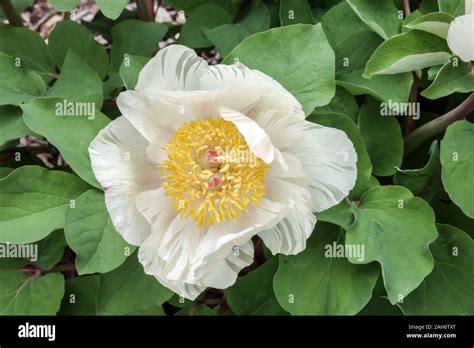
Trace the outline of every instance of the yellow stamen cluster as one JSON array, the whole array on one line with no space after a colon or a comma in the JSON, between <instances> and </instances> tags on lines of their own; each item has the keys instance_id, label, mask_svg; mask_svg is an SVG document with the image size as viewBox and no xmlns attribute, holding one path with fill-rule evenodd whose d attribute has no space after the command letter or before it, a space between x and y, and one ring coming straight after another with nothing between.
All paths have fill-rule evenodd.
<instances>
[{"instance_id":1,"label":"yellow stamen cluster","mask_svg":"<svg viewBox=\"0 0 474 348\"><path fill-rule=\"evenodd\" d=\"M259 204L261 197L266 194L264 180L270 166L251 153L245 140L233 123L220 118L207 117L183 125L171 138L168 144L163 147L169 158L159 165L160 174L163 179L163 187L167 196L171 198L173 208L177 210L181 216L190 217L201 227L237 218L246 210L250 204Z\"/></svg>"}]
</instances>

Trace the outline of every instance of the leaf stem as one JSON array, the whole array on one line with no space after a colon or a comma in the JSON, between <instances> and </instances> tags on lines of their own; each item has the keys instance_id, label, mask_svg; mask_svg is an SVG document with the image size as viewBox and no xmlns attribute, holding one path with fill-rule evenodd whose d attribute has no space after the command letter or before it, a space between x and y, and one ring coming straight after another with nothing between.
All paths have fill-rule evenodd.
<instances>
[{"instance_id":1,"label":"leaf stem","mask_svg":"<svg viewBox=\"0 0 474 348\"><path fill-rule=\"evenodd\" d=\"M410 4L409 0L403 0L403 4L404 8L405 16L406 17L410 15L411 15L411 11Z\"/></svg>"},{"instance_id":2,"label":"leaf stem","mask_svg":"<svg viewBox=\"0 0 474 348\"><path fill-rule=\"evenodd\" d=\"M152 20L149 4L151 3L147 0L136 0L137 4L139 18L144 21L154 21L154 17ZM153 11L153 1L151 1L152 8L151 11Z\"/></svg>"},{"instance_id":3,"label":"leaf stem","mask_svg":"<svg viewBox=\"0 0 474 348\"><path fill-rule=\"evenodd\" d=\"M22 27L23 25L22 20L21 18L12 5L10 0L0 0L0 4L3 9L3 11L11 26Z\"/></svg>"},{"instance_id":4,"label":"leaf stem","mask_svg":"<svg viewBox=\"0 0 474 348\"><path fill-rule=\"evenodd\" d=\"M466 100L457 107L449 112L425 124L406 137L405 142L405 156L412 152L415 148L425 141L437 134L443 131L451 124L456 121L465 119L474 109L474 93L472 93Z\"/></svg>"}]
</instances>

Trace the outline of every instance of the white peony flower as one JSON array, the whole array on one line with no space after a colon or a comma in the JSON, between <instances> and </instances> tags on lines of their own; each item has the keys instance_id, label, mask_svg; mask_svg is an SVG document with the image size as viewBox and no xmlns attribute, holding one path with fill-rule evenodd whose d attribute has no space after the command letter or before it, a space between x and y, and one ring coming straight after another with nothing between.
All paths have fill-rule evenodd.
<instances>
[{"instance_id":1,"label":"white peony flower","mask_svg":"<svg viewBox=\"0 0 474 348\"><path fill-rule=\"evenodd\" d=\"M465 14L469 14L474 13L474 0L465 0Z\"/></svg>"},{"instance_id":2,"label":"white peony flower","mask_svg":"<svg viewBox=\"0 0 474 348\"><path fill-rule=\"evenodd\" d=\"M462 16L456 17L449 27L448 35L447 39L448 45L452 52L459 57L462 61L467 62L474 60L474 13L470 13Z\"/></svg>"},{"instance_id":3,"label":"white peony flower","mask_svg":"<svg viewBox=\"0 0 474 348\"><path fill-rule=\"evenodd\" d=\"M136 90L120 93L117 102L123 115L113 121L96 136L89 148L94 174L105 190L106 205L115 227L128 243L139 246L138 256L146 273L155 276L160 283L186 298L194 299L207 287L225 289L234 283L240 270L252 263L254 251L252 237L259 236L273 253L294 254L301 252L316 223L314 213L333 207L346 197L355 184L357 156L352 143L342 131L307 122L299 102L278 83L269 76L241 65L222 65L210 66L192 50L179 45L172 45L160 51L141 71Z\"/></svg>"}]
</instances>

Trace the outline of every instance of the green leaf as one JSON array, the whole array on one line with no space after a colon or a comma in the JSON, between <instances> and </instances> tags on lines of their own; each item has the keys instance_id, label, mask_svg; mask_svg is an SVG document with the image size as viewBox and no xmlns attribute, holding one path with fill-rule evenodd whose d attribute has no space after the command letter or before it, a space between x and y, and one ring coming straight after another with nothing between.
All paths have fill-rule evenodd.
<instances>
[{"instance_id":1,"label":"green leaf","mask_svg":"<svg viewBox=\"0 0 474 348\"><path fill-rule=\"evenodd\" d=\"M454 19L454 17L447 13L439 12L431 13L420 17L405 25L404 26L409 29L418 30L424 31L436 35L446 40L447 36L450 24Z\"/></svg>"},{"instance_id":2,"label":"green leaf","mask_svg":"<svg viewBox=\"0 0 474 348\"><path fill-rule=\"evenodd\" d=\"M359 107L355 98L345 89L341 87L336 87L336 93L330 103L326 106L318 107L314 109L313 114L320 114L337 113L346 115L350 117L353 121L357 121L357 119L359 112Z\"/></svg>"},{"instance_id":3,"label":"green leaf","mask_svg":"<svg viewBox=\"0 0 474 348\"><path fill-rule=\"evenodd\" d=\"M344 199L341 203L323 211L316 214L317 221L323 221L331 223L339 226L347 230L354 221L354 216L352 210L352 205L348 199Z\"/></svg>"},{"instance_id":4,"label":"green leaf","mask_svg":"<svg viewBox=\"0 0 474 348\"><path fill-rule=\"evenodd\" d=\"M20 108L10 106L0 106L0 147L4 145L9 141L14 140L31 133L26 125L23 120L23 114Z\"/></svg>"},{"instance_id":5,"label":"green leaf","mask_svg":"<svg viewBox=\"0 0 474 348\"><path fill-rule=\"evenodd\" d=\"M8 105L6 104L17 105L28 101L44 94L46 90L46 86L41 76L34 72L26 69L21 65L17 65L16 59L0 52L0 105Z\"/></svg>"},{"instance_id":6,"label":"green leaf","mask_svg":"<svg viewBox=\"0 0 474 348\"><path fill-rule=\"evenodd\" d=\"M145 57L136 56L125 54L125 57L121 65L119 70L120 76L125 86L129 90L134 90L138 81L139 73L150 59Z\"/></svg>"},{"instance_id":7,"label":"green leaf","mask_svg":"<svg viewBox=\"0 0 474 348\"><path fill-rule=\"evenodd\" d=\"M120 266L136 248L128 245L118 233L113 226L104 202L104 194L96 190L89 190L78 197L75 201L74 206L69 206L66 211L65 228L65 233L68 244L76 254L76 266L79 275L95 273L106 273L115 269Z\"/></svg>"},{"instance_id":8,"label":"green leaf","mask_svg":"<svg viewBox=\"0 0 474 348\"><path fill-rule=\"evenodd\" d=\"M64 227L64 216L67 204L87 189L89 186L75 176L65 172L53 171L37 166L22 166L0 181L0 243L16 243L21 244L39 241L53 231Z\"/></svg>"},{"instance_id":9,"label":"green leaf","mask_svg":"<svg viewBox=\"0 0 474 348\"><path fill-rule=\"evenodd\" d=\"M357 126L348 116L339 114L313 114L307 118L308 121L335 128L340 129L345 132L354 145L358 157L357 166L357 178L355 186L351 192L351 198L356 199L370 187L372 186L371 181L372 165L365 144L364 140L361 135Z\"/></svg>"},{"instance_id":10,"label":"green leaf","mask_svg":"<svg viewBox=\"0 0 474 348\"><path fill-rule=\"evenodd\" d=\"M438 99L457 92L462 93L468 93L474 91L474 76L469 73L468 64L461 61L457 58L453 58L450 62L446 63L437 74L435 79L431 85L420 94L429 99Z\"/></svg>"},{"instance_id":11,"label":"green leaf","mask_svg":"<svg viewBox=\"0 0 474 348\"><path fill-rule=\"evenodd\" d=\"M171 5L178 10L182 10L186 13L190 13L198 7L204 3L209 4L213 4L218 5L224 8L228 13L233 13L234 7L238 5L235 0L204 0L206 1L198 0L167 0L167 3Z\"/></svg>"},{"instance_id":12,"label":"green leaf","mask_svg":"<svg viewBox=\"0 0 474 348\"><path fill-rule=\"evenodd\" d=\"M16 12L19 13L23 12L24 9L32 4L32 0L16 0L11 2ZM0 20L2 21L6 19L5 15L4 15L2 6L0 6Z\"/></svg>"},{"instance_id":13,"label":"green leaf","mask_svg":"<svg viewBox=\"0 0 474 348\"><path fill-rule=\"evenodd\" d=\"M124 58L124 54L136 55L146 57L151 57L158 48L159 43L166 33L168 28L165 24L147 22L131 19L120 22L112 28L112 35L114 43L112 46L110 54L110 73L114 73L118 72Z\"/></svg>"},{"instance_id":14,"label":"green leaf","mask_svg":"<svg viewBox=\"0 0 474 348\"><path fill-rule=\"evenodd\" d=\"M394 5L392 0L379 0L375 6L373 2L363 0L347 0L348 3L361 20L385 40L400 33L401 29L402 20L399 16L399 10Z\"/></svg>"},{"instance_id":15,"label":"green leaf","mask_svg":"<svg viewBox=\"0 0 474 348\"><path fill-rule=\"evenodd\" d=\"M26 28L19 28L8 26L0 26L0 51L14 58L20 58L22 64L28 69L33 70L42 74L49 75L54 71L54 64L49 54L47 46L39 34Z\"/></svg>"},{"instance_id":16,"label":"green leaf","mask_svg":"<svg viewBox=\"0 0 474 348\"><path fill-rule=\"evenodd\" d=\"M373 99L369 99L368 103L364 104L361 108L358 118L358 123L360 132L364 139L369 156L373 165L373 173L379 176L390 176L396 173L396 167L400 166L402 162L404 149L403 146L403 139L400 126L395 117L391 116L383 116L381 113L381 104Z\"/></svg>"},{"instance_id":17,"label":"green leaf","mask_svg":"<svg viewBox=\"0 0 474 348\"><path fill-rule=\"evenodd\" d=\"M438 0L438 4L440 12L446 12L454 16L455 17L460 16L465 14L465 0Z\"/></svg>"},{"instance_id":18,"label":"green leaf","mask_svg":"<svg viewBox=\"0 0 474 348\"><path fill-rule=\"evenodd\" d=\"M69 20L57 22L47 41L50 54L57 66L61 69L69 51L72 51L81 58L95 70L101 79L105 77L108 71L109 61L108 55L104 48L96 41L89 31L84 26Z\"/></svg>"},{"instance_id":19,"label":"green leaf","mask_svg":"<svg viewBox=\"0 0 474 348\"><path fill-rule=\"evenodd\" d=\"M418 196L431 203L438 195L442 189L441 182L441 166L439 156L439 146L437 141L434 141L431 146L430 151L430 158L427 164L423 167L419 169L407 169L403 170L397 168L397 172L394 177L394 184L406 187L416 196Z\"/></svg>"},{"instance_id":20,"label":"green leaf","mask_svg":"<svg viewBox=\"0 0 474 348\"><path fill-rule=\"evenodd\" d=\"M91 142L102 128L104 128L110 121L105 115L96 110L87 110L91 108L84 108L83 103L67 103L66 100L58 98L39 98L21 106L23 110L25 123L33 131L46 137L50 143L57 147L66 161L80 177L96 188L100 188L92 171L91 166L88 149ZM72 108L76 109L71 114L67 113L66 116L61 116L66 111ZM79 115L77 111L82 111ZM76 131L80 128L80 132Z\"/></svg>"},{"instance_id":21,"label":"green leaf","mask_svg":"<svg viewBox=\"0 0 474 348\"><path fill-rule=\"evenodd\" d=\"M38 242L38 253L39 257L36 263L44 270L49 270L59 262L64 254L64 250L67 245L63 230L57 230L52 233L45 238Z\"/></svg>"},{"instance_id":22,"label":"green leaf","mask_svg":"<svg viewBox=\"0 0 474 348\"><path fill-rule=\"evenodd\" d=\"M13 168L5 167L0 167L0 179L1 179L7 176L14 170Z\"/></svg>"},{"instance_id":23,"label":"green leaf","mask_svg":"<svg viewBox=\"0 0 474 348\"><path fill-rule=\"evenodd\" d=\"M232 18L225 8L219 5L211 3L205 3L200 6L187 13L188 17L186 22L182 27L178 41L178 43L185 45L192 48L202 48L212 46L212 42L207 39L203 31L207 29L212 29L232 22Z\"/></svg>"},{"instance_id":24,"label":"green leaf","mask_svg":"<svg viewBox=\"0 0 474 348\"><path fill-rule=\"evenodd\" d=\"M100 9L105 16L109 18L114 20L118 18L127 4L129 3L129 0L96 0L97 4L98 4Z\"/></svg>"},{"instance_id":25,"label":"green leaf","mask_svg":"<svg viewBox=\"0 0 474 348\"><path fill-rule=\"evenodd\" d=\"M401 305L403 307L405 314L414 315L474 315L474 240L464 232L450 225L437 225L440 236L430 247L435 261L434 271L424 280L420 287L408 296Z\"/></svg>"},{"instance_id":26,"label":"green leaf","mask_svg":"<svg viewBox=\"0 0 474 348\"><path fill-rule=\"evenodd\" d=\"M308 239L306 249L298 255L292 256L280 256L280 263L279 268L274 278L274 288L278 301L283 308L294 315L353 315L360 311L371 298L373 289L376 283L379 272L375 264L362 266L349 263L343 255L339 256L328 254L335 247L344 248L344 234L340 227L325 223L318 222L312 236Z\"/></svg>"},{"instance_id":27,"label":"green leaf","mask_svg":"<svg viewBox=\"0 0 474 348\"><path fill-rule=\"evenodd\" d=\"M243 19L239 23L231 24L226 24L210 29L203 29L206 38L214 44L218 52L223 56L228 55L239 43L252 34L263 31L268 30L270 25L270 18L269 13L265 5L262 1L257 1L252 3Z\"/></svg>"},{"instance_id":28,"label":"green leaf","mask_svg":"<svg viewBox=\"0 0 474 348\"><path fill-rule=\"evenodd\" d=\"M80 3L80 0L49 0L50 4L57 10L59 11L66 12L74 10ZM60 24L61 22L57 23Z\"/></svg>"},{"instance_id":29,"label":"green leaf","mask_svg":"<svg viewBox=\"0 0 474 348\"><path fill-rule=\"evenodd\" d=\"M394 36L380 45L375 51L366 66L364 73L364 77L370 78L375 75L396 74L421 69L435 65L444 64L448 61L451 56L449 48L446 41L435 35L420 31L415 30L406 33Z\"/></svg>"},{"instance_id":30,"label":"green leaf","mask_svg":"<svg viewBox=\"0 0 474 348\"><path fill-rule=\"evenodd\" d=\"M302 105L306 114L311 113L315 107L327 105L335 94L334 65L334 54L320 25L308 25L299 24L295 25L272 29L266 32L254 34L246 39L233 50L224 60L223 64L231 64L235 58L248 67L259 70L274 78L296 97Z\"/></svg>"},{"instance_id":31,"label":"green leaf","mask_svg":"<svg viewBox=\"0 0 474 348\"><path fill-rule=\"evenodd\" d=\"M341 77L337 82L338 85L344 88L354 95L359 95L368 94L379 100L387 103L394 102L407 102L408 100L410 88L412 84L412 75L408 73L393 75L383 75L373 76L370 80L362 77L363 69L357 70Z\"/></svg>"},{"instance_id":32,"label":"green leaf","mask_svg":"<svg viewBox=\"0 0 474 348\"><path fill-rule=\"evenodd\" d=\"M102 108L103 94L102 82L95 70L92 69L88 64L72 51L69 51L63 63L61 73L54 85L48 92L48 97L60 97L65 99L69 102L73 102L78 104L87 103L92 104L91 107L96 110L100 110Z\"/></svg>"},{"instance_id":33,"label":"green leaf","mask_svg":"<svg viewBox=\"0 0 474 348\"><path fill-rule=\"evenodd\" d=\"M283 26L301 23L302 24L314 24L315 22L312 13L311 8L307 0L285 0L280 2L279 14L281 25Z\"/></svg>"},{"instance_id":34,"label":"green leaf","mask_svg":"<svg viewBox=\"0 0 474 348\"><path fill-rule=\"evenodd\" d=\"M281 315L286 313L277 302L272 286L273 282L273 277L278 268L278 257L274 257L250 273L238 279L234 286L228 289L227 296L227 300L230 308L238 315Z\"/></svg>"},{"instance_id":35,"label":"green leaf","mask_svg":"<svg viewBox=\"0 0 474 348\"><path fill-rule=\"evenodd\" d=\"M474 153L472 150L474 147L474 124L464 121L459 121L450 125L447 129L444 138L441 143L441 150L440 154L442 169L442 180L444 187L452 201L470 218L474 218Z\"/></svg>"},{"instance_id":36,"label":"green leaf","mask_svg":"<svg viewBox=\"0 0 474 348\"><path fill-rule=\"evenodd\" d=\"M160 285L154 277L145 274L142 265L138 262L137 255L135 254L128 258L126 262L119 268L106 274L85 276L70 279L66 281L66 293L62 305L61 313L69 315L122 315L131 314L137 311L141 311L161 305L172 296L172 292L166 288ZM74 298L74 302L70 301Z\"/></svg>"},{"instance_id":37,"label":"green leaf","mask_svg":"<svg viewBox=\"0 0 474 348\"><path fill-rule=\"evenodd\" d=\"M64 292L64 279L62 275L58 273L51 273L41 277L37 276L28 278L26 274L21 272L0 272L0 315L55 315L59 309Z\"/></svg>"},{"instance_id":38,"label":"green leaf","mask_svg":"<svg viewBox=\"0 0 474 348\"><path fill-rule=\"evenodd\" d=\"M407 102L410 93L412 82L412 76L408 73L396 75L385 75L375 76L370 80L362 77L362 73L369 58L383 40L365 24L360 20L351 8L346 2L341 2L326 13L322 20L323 27L329 41L334 50L336 57L336 83L354 95L368 94L384 102ZM340 23L345 23L345 25L340 25Z\"/></svg>"},{"instance_id":39,"label":"green leaf","mask_svg":"<svg viewBox=\"0 0 474 348\"><path fill-rule=\"evenodd\" d=\"M436 239L438 235L436 230L434 213L428 203L412 194L408 189L400 186L380 186L369 189L361 198L359 208L354 211L356 219L354 224L349 228L346 234L346 244L364 245L365 257L363 261L350 257L349 262L360 264L376 261L380 263L389 300L393 304L407 296L410 292L417 288L423 280L433 270L433 259L427 246Z\"/></svg>"},{"instance_id":40,"label":"green leaf","mask_svg":"<svg viewBox=\"0 0 474 348\"><path fill-rule=\"evenodd\" d=\"M429 68L427 72L428 76L428 80L433 81L436 77L443 66L444 65L437 65L439 66L434 66ZM422 91L421 94L422 94L426 91ZM449 64L448 62L447 64Z\"/></svg>"}]
</instances>

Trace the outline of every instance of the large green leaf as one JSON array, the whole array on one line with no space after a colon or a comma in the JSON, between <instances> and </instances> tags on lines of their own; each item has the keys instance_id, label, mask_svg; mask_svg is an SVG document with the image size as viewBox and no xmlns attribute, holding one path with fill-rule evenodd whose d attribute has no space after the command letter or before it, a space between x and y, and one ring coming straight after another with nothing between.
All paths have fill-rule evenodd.
<instances>
[{"instance_id":1,"label":"large green leaf","mask_svg":"<svg viewBox=\"0 0 474 348\"><path fill-rule=\"evenodd\" d=\"M349 116L338 114L312 114L306 120L326 126L340 129L345 132L354 145L358 157L357 164L357 178L355 186L351 192L351 197L355 199L357 198L371 186L371 182L372 164L367 151L364 141L356 124L351 120Z\"/></svg>"},{"instance_id":2,"label":"large green leaf","mask_svg":"<svg viewBox=\"0 0 474 348\"><path fill-rule=\"evenodd\" d=\"M421 95L429 99L438 99L457 92L462 93L466 93L474 91L474 75L469 73L468 64L461 61L457 58L453 58L450 62L446 63L439 71L434 81L428 88L421 92Z\"/></svg>"},{"instance_id":3,"label":"large green leaf","mask_svg":"<svg viewBox=\"0 0 474 348\"><path fill-rule=\"evenodd\" d=\"M80 0L49 0L50 3L56 10L65 12L70 11L74 9L80 4ZM60 24L61 22L57 23Z\"/></svg>"},{"instance_id":4,"label":"large green leaf","mask_svg":"<svg viewBox=\"0 0 474 348\"><path fill-rule=\"evenodd\" d=\"M54 64L49 54L47 46L39 34L26 28L20 28L8 26L0 26L0 51L12 57L21 59L22 65L31 70L33 70L46 75L51 75L54 69Z\"/></svg>"},{"instance_id":5,"label":"large green leaf","mask_svg":"<svg viewBox=\"0 0 474 348\"><path fill-rule=\"evenodd\" d=\"M54 315L58 312L64 292L64 277L58 273L52 273L42 276L27 277L26 273L18 272L14 272L0 271L0 315Z\"/></svg>"},{"instance_id":6,"label":"large green leaf","mask_svg":"<svg viewBox=\"0 0 474 348\"><path fill-rule=\"evenodd\" d=\"M442 189L441 176L441 167L439 155L439 146L437 141L433 141L430 151L430 158L426 165L419 169L406 169L402 170L397 168L397 172L394 177L394 184L407 187L413 194L422 198L429 202L433 201L435 199Z\"/></svg>"},{"instance_id":7,"label":"large green leaf","mask_svg":"<svg viewBox=\"0 0 474 348\"><path fill-rule=\"evenodd\" d=\"M442 181L447 192L454 203L469 217L474 218L474 151L474 124L464 121L458 121L448 127L441 143L441 153L440 155L442 167Z\"/></svg>"},{"instance_id":8,"label":"large green leaf","mask_svg":"<svg viewBox=\"0 0 474 348\"><path fill-rule=\"evenodd\" d=\"M395 75L385 75L375 76L370 80L363 77L362 76L366 63L374 51L383 41L380 37L361 21L346 2L341 2L326 13L322 20L323 27L329 41L335 52L336 58L336 74L337 84L349 91L352 95L368 94L382 101L389 102L407 102L412 84L412 78L410 73ZM342 26L340 23L346 23Z\"/></svg>"},{"instance_id":9,"label":"large green leaf","mask_svg":"<svg viewBox=\"0 0 474 348\"><path fill-rule=\"evenodd\" d=\"M450 24L454 19L454 17L447 13L439 12L431 13L420 17L404 25L406 28L411 29L424 31L436 35L446 40L447 36Z\"/></svg>"},{"instance_id":10,"label":"large green leaf","mask_svg":"<svg viewBox=\"0 0 474 348\"><path fill-rule=\"evenodd\" d=\"M203 3L202 5L197 7L187 14L188 16L186 23L181 30L178 42L189 47L196 48L200 48L212 46L212 42L207 39L204 33L206 29L212 29L232 22L232 18L230 13L225 8L218 4L210 3Z\"/></svg>"},{"instance_id":11,"label":"large green leaf","mask_svg":"<svg viewBox=\"0 0 474 348\"><path fill-rule=\"evenodd\" d=\"M330 103L326 106L318 107L314 109L313 114L320 114L337 113L346 115L350 116L353 121L357 121L357 119L359 112L359 107L355 98L345 89L341 87L336 87L336 93Z\"/></svg>"},{"instance_id":12,"label":"large green leaf","mask_svg":"<svg viewBox=\"0 0 474 348\"><path fill-rule=\"evenodd\" d=\"M401 29L402 20L399 15L399 10L394 5L393 0L378 0L376 5L372 1L363 0L347 0L347 2L362 21L378 34L385 40L395 35L400 33Z\"/></svg>"},{"instance_id":13,"label":"large green leaf","mask_svg":"<svg viewBox=\"0 0 474 348\"><path fill-rule=\"evenodd\" d=\"M249 274L237 280L236 284L229 288L227 295L227 300L230 307L237 315L277 315L286 314L277 301L273 289L273 277L278 267L278 257L274 257Z\"/></svg>"},{"instance_id":14,"label":"large green leaf","mask_svg":"<svg viewBox=\"0 0 474 348\"><path fill-rule=\"evenodd\" d=\"M135 254L128 258L126 262L119 268L111 272L105 274L84 276L71 279L66 281L66 291L62 306L61 313L71 315L117 315L132 314L137 311L149 309L151 307L155 308L171 298L172 292L159 284L157 280L153 277L145 274L142 265L138 262L137 255Z\"/></svg>"},{"instance_id":15,"label":"large green leaf","mask_svg":"<svg viewBox=\"0 0 474 348\"><path fill-rule=\"evenodd\" d=\"M98 74L101 79L105 77L108 70L109 60L108 55L104 48L96 41L89 31L84 26L72 21L67 20L58 22L50 34L48 40L48 46L50 54L57 66L61 69L64 61L69 51L72 51L90 65Z\"/></svg>"},{"instance_id":16,"label":"large green leaf","mask_svg":"<svg viewBox=\"0 0 474 348\"><path fill-rule=\"evenodd\" d=\"M60 98L39 98L21 106L24 113L24 118L27 125L33 131L46 137L52 144L58 148L66 161L74 170L79 176L93 186L100 188L91 169L88 147L99 131L107 125L110 121L105 115L96 110L78 109L83 103L64 104L68 102ZM63 111L68 109L72 104L76 110L70 114L68 113L64 116L58 115L58 110ZM77 111L85 110L88 112L78 114ZM80 132L76 131L80 128ZM92 110L93 114L89 113Z\"/></svg>"},{"instance_id":17,"label":"large green leaf","mask_svg":"<svg viewBox=\"0 0 474 348\"><path fill-rule=\"evenodd\" d=\"M44 270L49 270L59 262L64 254L64 250L67 245L63 230L57 230L50 234L45 238L38 242L38 259L36 263L39 266Z\"/></svg>"},{"instance_id":18,"label":"large green leaf","mask_svg":"<svg viewBox=\"0 0 474 348\"><path fill-rule=\"evenodd\" d=\"M465 14L465 0L438 0L439 11L446 12L456 17L460 16Z\"/></svg>"},{"instance_id":19,"label":"large green leaf","mask_svg":"<svg viewBox=\"0 0 474 348\"><path fill-rule=\"evenodd\" d=\"M428 276L424 280L420 287L408 296L401 305L406 314L415 315L474 315L474 240L463 231L449 225L438 225L438 229L440 236L430 247L435 261L434 271Z\"/></svg>"},{"instance_id":20,"label":"large green leaf","mask_svg":"<svg viewBox=\"0 0 474 348\"><path fill-rule=\"evenodd\" d=\"M99 110L102 108L103 98L103 93L102 82L95 70L94 70L82 59L72 51L69 51L63 63L61 73L54 85L48 92L48 97L60 97L65 99L69 102L80 103L90 103L93 110Z\"/></svg>"},{"instance_id":21,"label":"large green leaf","mask_svg":"<svg viewBox=\"0 0 474 348\"><path fill-rule=\"evenodd\" d=\"M28 243L40 240L53 231L64 227L64 216L67 204L88 189L88 185L75 176L68 173L48 170L37 166L24 166L17 169L6 177L0 180L0 243Z\"/></svg>"},{"instance_id":22,"label":"large green leaf","mask_svg":"<svg viewBox=\"0 0 474 348\"><path fill-rule=\"evenodd\" d=\"M274 278L274 288L278 301L283 308L293 314L300 315L352 315L357 313L365 306L372 296L372 291L376 283L379 272L376 264L368 265L352 265L343 255L329 254L330 249L335 247L344 248L344 234L340 227L333 225L319 222L307 243L306 249L298 255L292 256L280 256L280 263L279 268Z\"/></svg>"},{"instance_id":23,"label":"large green leaf","mask_svg":"<svg viewBox=\"0 0 474 348\"><path fill-rule=\"evenodd\" d=\"M323 221L331 223L340 226L345 229L349 228L349 227L354 221L354 216L352 210L352 204L347 198L338 204L332 207L321 212L316 213L317 221Z\"/></svg>"},{"instance_id":24,"label":"large green leaf","mask_svg":"<svg viewBox=\"0 0 474 348\"><path fill-rule=\"evenodd\" d=\"M26 125L23 120L23 115L22 110L18 108L13 106L0 106L0 147L10 141L17 139L30 133L30 131Z\"/></svg>"},{"instance_id":25,"label":"large green leaf","mask_svg":"<svg viewBox=\"0 0 474 348\"><path fill-rule=\"evenodd\" d=\"M158 23L152 23L131 19L120 22L112 28L113 43L110 54L110 73L117 73L124 58L125 54L135 55L147 57L151 57L154 52L158 50L158 45L160 41L166 33L168 28L166 25Z\"/></svg>"},{"instance_id":26,"label":"large green leaf","mask_svg":"<svg viewBox=\"0 0 474 348\"><path fill-rule=\"evenodd\" d=\"M436 239L438 235L436 230L434 214L428 203L412 194L408 189L400 186L380 186L369 189L361 198L359 208L354 211L356 217L355 222L348 230L346 234L346 244L365 245L365 257L362 261L352 257L348 259L354 263L369 263L375 261L380 263L389 300L393 304L403 299L412 291L418 287L423 280L433 270L433 259L427 246Z\"/></svg>"},{"instance_id":27,"label":"large green leaf","mask_svg":"<svg viewBox=\"0 0 474 348\"><path fill-rule=\"evenodd\" d=\"M358 119L359 130L364 139L365 144L373 166L373 174L381 176L392 176L396 171L396 167L400 166L402 162L404 149L403 148L403 139L400 126L395 117L388 115L382 115L381 111L382 107L380 103L374 99L369 99L369 101L361 107Z\"/></svg>"},{"instance_id":28,"label":"large green leaf","mask_svg":"<svg viewBox=\"0 0 474 348\"><path fill-rule=\"evenodd\" d=\"M132 90L136 88L135 87L138 81L139 74L150 58L136 56L125 54L124 59L119 69L120 77L128 90Z\"/></svg>"},{"instance_id":29,"label":"large green leaf","mask_svg":"<svg viewBox=\"0 0 474 348\"><path fill-rule=\"evenodd\" d=\"M303 24L314 24L315 22L312 13L311 8L307 0L287 0L283 1L280 1L280 6L279 13L280 21L282 26L296 24L300 23Z\"/></svg>"},{"instance_id":30,"label":"large green leaf","mask_svg":"<svg viewBox=\"0 0 474 348\"><path fill-rule=\"evenodd\" d=\"M335 94L334 59L334 54L320 25L308 25L298 24L272 29L262 33L255 34L247 38L240 44L224 59L223 63L228 64L232 63L237 59L246 66L259 70L274 78L279 82L299 100L303 107L306 114L311 113L315 107L327 105Z\"/></svg>"},{"instance_id":31,"label":"large green leaf","mask_svg":"<svg viewBox=\"0 0 474 348\"><path fill-rule=\"evenodd\" d=\"M46 90L46 86L41 76L36 73L25 68L15 60L16 59L0 52L0 105L18 105L21 103L26 102L44 94Z\"/></svg>"},{"instance_id":32,"label":"large green leaf","mask_svg":"<svg viewBox=\"0 0 474 348\"><path fill-rule=\"evenodd\" d=\"M76 253L76 267L79 274L102 273L106 273L120 266L132 252L136 248L128 245L118 233L113 226L104 202L104 194L96 190L89 190L78 197L75 201L75 206L69 206L66 211L65 233L68 244Z\"/></svg>"},{"instance_id":33,"label":"large green leaf","mask_svg":"<svg viewBox=\"0 0 474 348\"><path fill-rule=\"evenodd\" d=\"M435 65L444 64L448 61L451 56L449 48L445 40L435 35L422 31L414 30L406 33L394 36L380 45L375 51L367 63L364 73L364 77L370 78L375 75L395 74L414 71Z\"/></svg>"},{"instance_id":34,"label":"large green leaf","mask_svg":"<svg viewBox=\"0 0 474 348\"><path fill-rule=\"evenodd\" d=\"M206 38L214 44L218 52L223 56L228 55L239 43L252 34L263 31L268 30L270 25L270 18L269 13L263 1L259 0L252 3L242 20L237 23L231 24L230 23L221 25L211 29L203 29Z\"/></svg>"},{"instance_id":35,"label":"large green leaf","mask_svg":"<svg viewBox=\"0 0 474 348\"><path fill-rule=\"evenodd\" d=\"M97 4L98 4L100 9L105 16L109 18L114 20L118 18L127 4L129 3L129 0L96 0Z\"/></svg>"}]
</instances>

